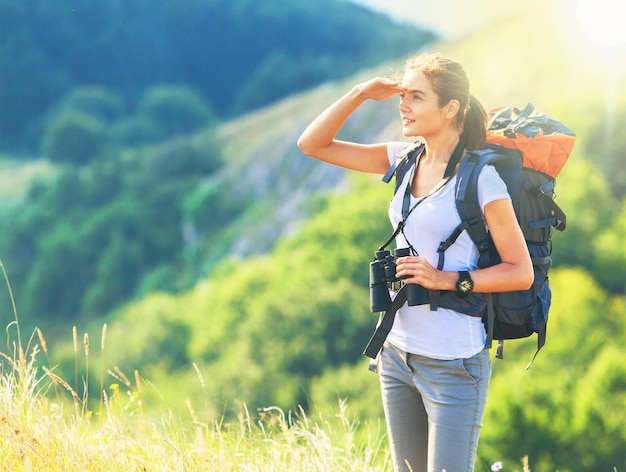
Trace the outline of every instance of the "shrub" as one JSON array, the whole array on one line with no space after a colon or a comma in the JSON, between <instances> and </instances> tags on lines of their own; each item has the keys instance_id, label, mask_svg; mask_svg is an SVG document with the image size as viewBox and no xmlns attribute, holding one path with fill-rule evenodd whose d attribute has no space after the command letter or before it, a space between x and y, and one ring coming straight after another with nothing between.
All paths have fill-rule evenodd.
<instances>
[{"instance_id":1,"label":"shrub","mask_svg":"<svg viewBox=\"0 0 626 472\"><path fill-rule=\"evenodd\" d=\"M111 123L118 119L122 114L124 110L124 101L119 95L103 87L97 86L80 87L73 90L61 101L60 106L61 113L70 110L80 112L107 123Z\"/></svg>"},{"instance_id":2,"label":"shrub","mask_svg":"<svg viewBox=\"0 0 626 472\"><path fill-rule=\"evenodd\" d=\"M186 86L162 85L150 88L138 105L138 112L140 116L149 119L159 130L163 138L171 137L180 134L188 134L215 121L215 116L212 110L200 94Z\"/></svg>"},{"instance_id":3,"label":"shrub","mask_svg":"<svg viewBox=\"0 0 626 472\"><path fill-rule=\"evenodd\" d=\"M104 151L108 144L109 140L105 125L99 120L82 112L74 111L66 111L50 122L45 132L42 147L42 151L45 157L54 162L63 162L83 165L88 163Z\"/></svg>"}]
</instances>

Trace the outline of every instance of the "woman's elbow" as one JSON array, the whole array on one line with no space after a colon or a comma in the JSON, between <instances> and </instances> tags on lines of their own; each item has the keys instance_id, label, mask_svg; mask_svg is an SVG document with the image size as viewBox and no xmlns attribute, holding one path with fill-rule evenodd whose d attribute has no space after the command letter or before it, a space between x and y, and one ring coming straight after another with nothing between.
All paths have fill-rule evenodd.
<instances>
[{"instance_id":1,"label":"woman's elbow","mask_svg":"<svg viewBox=\"0 0 626 472\"><path fill-rule=\"evenodd\" d=\"M307 156L315 158L319 157L320 147L316 143L314 139L313 139L305 132L297 139L297 145L300 150Z\"/></svg>"},{"instance_id":2,"label":"woman's elbow","mask_svg":"<svg viewBox=\"0 0 626 472\"><path fill-rule=\"evenodd\" d=\"M534 281L534 274L531 274L531 276L524 279L524 283L522 285L524 290L526 290L532 288Z\"/></svg>"},{"instance_id":3,"label":"woman's elbow","mask_svg":"<svg viewBox=\"0 0 626 472\"><path fill-rule=\"evenodd\" d=\"M298 148L307 156L313 158L326 161L327 159L328 149L330 144L320 142L316 139L314 137L308 136L306 132L298 138L297 143Z\"/></svg>"},{"instance_id":4,"label":"woman's elbow","mask_svg":"<svg viewBox=\"0 0 626 472\"><path fill-rule=\"evenodd\" d=\"M313 152L310 145L309 141L304 134L298 138L297 143L298 148L307 156L311 156Z\"/></svg>"},{"instance_id":5,"label":"woman's elbow","mask_svg":"<svg viewBox=\"0 0 626 472\"><path fill-rule=\"evenodd\" d=\"M519 283L522 290L525 290L531 288L534 282L534 270L531 262L520 271L521 273L519 279Z\"/></svg>"}]
</instances>

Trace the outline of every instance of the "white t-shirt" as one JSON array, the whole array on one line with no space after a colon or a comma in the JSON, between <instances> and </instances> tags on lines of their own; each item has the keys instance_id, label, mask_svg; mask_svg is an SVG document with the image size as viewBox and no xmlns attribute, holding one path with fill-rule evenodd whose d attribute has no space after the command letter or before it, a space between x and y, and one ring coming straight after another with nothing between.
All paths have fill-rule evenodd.
<instances>
[{"instance_id":1,"label":"white t-shirt","mask_svg":"<svg viewBox=\"0 0 626 472\"><path fill-rule=\"evenodd\" d=\"M483 349L486 338L484 326L480 318L470 316L448 309L440 308L436 311L430 311L430 305L409 306L405 303L398 311L392 328L387 339L391 343L404 351L432 358L446 360L471 357ZM422 202L409 216L403 233L399 234L396 239L396 248L407 247L407 239L417 251L419 255L427 259L433 267L437 267L439 257L437 251L440 243L448 238L461 221L456 208L454 191L457 177L453 177L442 189ZM445 253L444 271L473 270L477 268L478 250L465 230ZM480 174L478 182L478 199L482 210L488 202L500 199L510 199L506 185L492 166L486 166ZM390 203L389 215L392 224L395 229L401 219L402 202L411 174L410 170L405 175L402 183ZM388 144L388 156L391 165L399 154L408 143L394 142ZM411 206L418 200L411 195Z\"/></svg>"}]
</instances>

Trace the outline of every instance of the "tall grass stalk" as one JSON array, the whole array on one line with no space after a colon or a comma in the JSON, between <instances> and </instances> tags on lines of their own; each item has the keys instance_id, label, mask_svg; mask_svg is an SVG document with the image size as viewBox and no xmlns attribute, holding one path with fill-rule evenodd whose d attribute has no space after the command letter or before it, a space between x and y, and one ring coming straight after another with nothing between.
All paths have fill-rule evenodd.
<instances>
[{"instance_id":1,"label":"tall grass stalk","mask_svg":"<svg viewBox=\"0 0 626 472\"><path fill-rule=\"evenodd\" d=\"M39 339L40 345L43 351L47 361L47 367L50 372L52 370L52 366L51 361L48 350L46 341L41 330L39 328L35 328ZM58 403L60 400L60 395L57 383L54 383L55 396Z\"/></svg>"},{"instance_id":2,"label":"tall grass stalk","mask_svg":"<svg viewBox=\"0 0 626 472\"><path fill-rule=\"evenodd\" d=\"M12 289L4 264L0 258L0 267L2 271L5 281L10 299L14 319L7 327L7 341L9 344L9 328L13 325L15 326L17 333L17 339L19 351L22 352L21 337L19 321L17 310Z\"/></svg>"},{"instance_id":3,"label":"tall grass stalk","mask_svg":"<svg viewBox=\"0 0 626 472\"><path fill-rule=\"evenodd\" d=\"M105 361L105 352L107 329L107 324L105 323L102 329L101 341L100 362L100 377L99 390L100 402L99 415L101 418L103 414L104 398L106 394L104 387L104 373L106 368Z\"/></svg>"},{"instance_id":4,"label":"tall grass stalk","mask_svg":"<svg viewBox=\"0 0 626 472\"><path fill-rule=\"evenodd\" d=\"M72 331L73 340L74 356L74 391L77 392L79 391L78 379L79 375L78 370L79 349L78 344L78 337L77 330L76 326L73 326Z\"/></svg>"},{"instance_id":5,"label":"tall grass stalk","mask_svg":"<svg viewBox=\"0 0 626 472\"><path fill-rule=\"evenodd\" d=\"M86 408L87 398L78 394L70 384L45 367L40 371L37 366L38 345L29 350L25 366L20 364L20 357L2 356L13 368L4 370L0 379L0 439L4 446L0 451L0 462L7 471L60 471L87 470L91 472L140 470L161 471L301 471L389 471L383 437L379 435L366 444L358 444L355 438L357 423L348 419L347 406L342 402L336 415L311 420L301 408L296 412L285 412L277 408L266 408L253 415L244 404L238 419L227 423L222 420L200 419L188 401L189 412L176 412L166 402L151 411L144 410L141 399L143 389L152 387L135 370L135 383L131 386L115 383L103 390L101 398L103 414L96 420ZM70 395L60 401L46 395L52 384L57 384ZM68 402L74 404L74 409L66 409Z\"/></svg>"},{"instance_id":6,"label":"tall grass stalk","mask_svg":"<svg viewBox=\"0 0 626 472\"><path fill-rule=\"evenodd\" d=\"M75 365L73 386L54 372L43 333L38 328L25 348L22 344L19 321L8 276L0 261L10 296L14 319L6 328L8 353L0 352L0 443L0 460L3 470L55 472L81 470L93 472L142 471L259 471L281 470L314 472L319 471L390 471L381 435L376 436L370 444L358 445L354 438L356 424L348 421L345 403L341 404L337 416L311 421L301 408L296 414L284 412L277 408L266 408L253 417L244 405L239 420L227 423L222 419L201 419L187 400L187 412L175 412L151 383L134 370L134 385L117 366L107 371L115 382L105 388L105 366L106 324L102 330L100 361L100 414L96 422L89 411L89 337L85 333L83 340L85 367L82 396L79 392L79 350L77 328L73 327ZM145 388L153 388L164 402L148 411L144 406L143 397ZM39 368L37 358L42 348L48 364ZM195 363L195 368L204 389L204 381ZM9 332L14 329L17 333L14 342ZM53 385L55 393L52 397L48 394ZM32 343L36 332L39 344Z\"/></svg>"}]
</instances>

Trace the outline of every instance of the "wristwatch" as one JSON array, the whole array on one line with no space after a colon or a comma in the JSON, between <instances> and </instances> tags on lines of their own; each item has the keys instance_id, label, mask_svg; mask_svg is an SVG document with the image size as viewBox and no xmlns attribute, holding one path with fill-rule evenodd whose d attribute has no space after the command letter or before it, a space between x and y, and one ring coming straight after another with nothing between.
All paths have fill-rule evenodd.
<instances>
[{"instance_id":1,"label":"wristwatch","mask_svg":"<svg viewBox=\"0 0 626 472\"><path fill-rule=\"evenodd\" d=\"M468 296L473 290L474 286L473 282L468 271L459 271L459 278L456 284L456 290L458 296L463 298Z\"/></svg>"}]
</instances>

